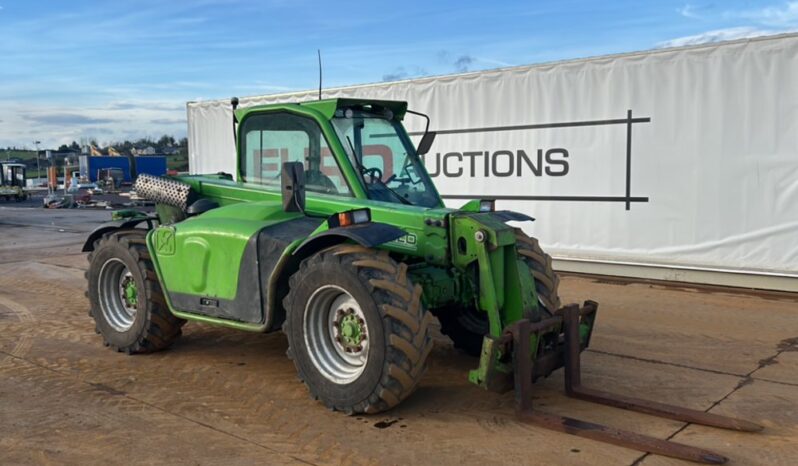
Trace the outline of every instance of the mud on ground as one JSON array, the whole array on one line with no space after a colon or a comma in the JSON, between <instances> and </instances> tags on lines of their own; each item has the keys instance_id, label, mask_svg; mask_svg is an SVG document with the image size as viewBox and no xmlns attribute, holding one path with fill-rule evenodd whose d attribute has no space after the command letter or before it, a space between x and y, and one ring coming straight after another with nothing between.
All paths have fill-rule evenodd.
<instances>
[{"instance_id":1,"label":"mud on ground","mask_svg":"<svg viewBox=\"0 0 798 466\"><path fill-rule=\"evenodd\" d=\"M283 334L251 334L193 323L186 324L183 337L169 350L154 355L128 356L104 348L89 316L84 291L85 256L78 251L86 234L109 213L0 208L0 464L427 464L676 464L681 462L528 426L514 419L512 394L486 393L466 382L466 372L477 363L454 350L445 338L438 336L426 375L416 393L396 409L383 415L350 417L328 411L310 398L284 354L287 344ZM592 347L583 356L584 384L612 391L750 419L765 426L763 434L746 434L696 426L564 398L561 370L535 386L535 404L541 411L575 417L714 450L731 458L731 464L795 464L798 459L798 299L787 296L767 296L647 284L635 284L588 277L565 276L560 289L564 302L594 299L601 305Z\"/></svg>"}]
</instances>

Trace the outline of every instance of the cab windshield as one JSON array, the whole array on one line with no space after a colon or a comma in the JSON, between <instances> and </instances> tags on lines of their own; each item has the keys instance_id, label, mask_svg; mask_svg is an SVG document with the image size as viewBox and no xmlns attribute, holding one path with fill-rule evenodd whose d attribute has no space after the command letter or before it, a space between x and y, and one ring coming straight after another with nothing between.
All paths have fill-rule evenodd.
<instances>
[{"instance_id":1,"label":"cab windshield","mask_svg":"<svg viewBox=\"0 0 798 466\"><path fill-rule=\"evenodd\" d=\"M394 119L389 109L381 113L348 108L337 110L332 122L340 140L360 177L370 199L426 207L439 207L438 196L426 171L422 165L415 149L400 123Z\"/></svg>"}]
</instances>

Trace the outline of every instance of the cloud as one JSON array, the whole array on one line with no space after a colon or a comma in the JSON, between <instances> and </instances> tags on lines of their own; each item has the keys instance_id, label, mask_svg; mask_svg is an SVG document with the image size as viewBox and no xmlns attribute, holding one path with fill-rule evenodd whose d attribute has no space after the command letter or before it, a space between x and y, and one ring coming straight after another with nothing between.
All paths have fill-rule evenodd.
<instances>
[{"instance_id":1,"label":"cloud","mask_svg":"<svg viewBox=\"0 0 798 466\"><path fill-rule=\"evenodd\" d=\"M130 102L111 102L108 106L109 109L116 110L128 110L140 108L142 105Z\"/></svg>"},{"instance_id":2,"label":"cloud","mask_svg":"<svg viewBox=\"0 0 798 466\"><path fill-rule=\"evenodd\" d=\"M186 119L178 119L162 118L158 118L160 119L155 119L151 120L151 124L162 125L186 124Z\"/></svg>"},{"instance_id":3,"label":"cloud","mask_svg":"<svg viewBox=\"0 0 798 466\"><path fill-rule=\"evenodd\" d=\"M0 103L0 119L4 121L0 126L0 146L19 146L19 141L42 140L42 147L52 148L85 137L101 137L110 140L136 139L142 137L151 137L156 138L166 133L178 138L183 137L187 129L184 107L168 101L118 100L91 107L77 107L73 105L58 105L31 103L24 105L19 105Z\"/></svg>"},{"instance_id":4,"label":"cloud","mask_svg":"<svg viewBox=\"0 0 798 466\"><path fill-rule=\"evenodd\" d=\"M386 82L391 81L396 81L408 78L408 74L403 67L397 67L393 72L387 73L383 75L382 80Z\"/></svg>"},{"instance_id":5,"label":"cloud","mask_svg":"<svg viewBox=\"0 0 798 466\"><path fill-rule=\"evenodd\" d=\"M681 37L661 42L657 44L657 48L665 48L687 46L714 43L725 41L758 37L788 32L792 32L798 29L788 30L776 30L762 29L754 27L734 27L704 32L699 34Z\"/></svg>"},{"instance_id":6,"label":"cloud","mask_svg":"<svg viewBox=\"0 0 798 466\"><path fill-rule=\"evenodd\" d=\"M437 53L438 61L442 64L450 66L457 72L467 72L470 66L478 60L471 55L463 54L456 57L450 52L446 50L442 50Z\"/></svg>"},{"instance_id":7,"label":"cloud","mask_svg":"<svg viewBox=\"0 0 798 466\"><path fill-rule=\"evenodd\" d=\"M115 133L115 131L109 128L97 127L88 127L81 130L80 133L86 137L92 137L98 135L111 135Z\"/></svg>"},{"instance_id":8,"label":"cloud","mask_svg":"<svg viewBox=\"0 0 798 466\"><path fill-rule=\"evenodd\" d=\"M454 60L454 65L455 69L459 72L464 72L468 71L469 66L475 61L474 58L469 55L463 55Z\"/></svg>"},{"instance_id":9,"label":"cloud","mask_svg":"<svg viewBox=\"0 0 798 466\"><path fill-rule=\"evenodd\" d=\"M798 1L790 1L780 6L772 6L754 10L747 10L736 12L726 12L727 17L748 19L765 25L777 27L794 26L798 23Z\"/></svg>"},{"instance_id":10,"label":"cloud","mask_svg":"<svg viewBox=\"0 0 798 466\"><path fill-rule=\"evenodd\" d=\"M147 101L111 101L105 108L109 110L139 110L137 109L150 110L177 111L185 111L185 105L181 103L170 103Z\"/></svg>"},{"instance_id":11,"label":"cloud","mask_svg":"<svg viewBox=\"0 0 798 466\"><path fill-rule=\"evenodd\" d=\"M383 75L382 80L383 82L395 81L428 75L425 69L417 66L413 67L409 69L403 66L399 66L392 71Z\"/></svg>"},{"instance_id":12,"label":"cloud","mask_svg":"<svg viewBox=\"0 0 798 466\"><path fill-rule=\"evenodd\" d=\"M751 38L798 31L798 0L785 2L778 6L771 6L758 9L738 10L727 10L713 18L706 17L698 12L712 7L701 6L697 7L689 3L676 10L682 16L693 19L710 19L723 20L727 22L748 23L748 25L712 30L698 34L676 38L655 44L658 48L675 47L713 43L730 40Z\"/></svg>"},{"instance_id":13,"label":"cloud","mask_svg":"<svg viewBox=\"0 0 798 466\"><path fill-rule=\"evenodd\" d=\"M771 34L774 32L751 27L735 27L733 28L720 29L693 35L681 37L661 42L657 44L657 48L665 48L687 46L712 43L731 40L757 37Z\"/></svg>"},{"instance_id":14,"label":"cloud","mask_svg":"<svg viewBox=\"0 0 798 466\"><path fill-rule=\"evenodd\" d=\"M690 4L686 4L676 11L682 16L688 18L695 19L700 17L696 12L694 6Z\"/></svg>"},{"instance_id":15,"label":"cloud","mask_svg":"<svg viewBox=\"0 0 798 466\"><path fill-rule=\"evenodd\" d=\"M475 56L473 61L486 64L493 66L504 67L511 67L516 65L516 64L502 60L499 60L494 58L490 58L478 56Z\"/></svg>"},{"instance_id":16,"label":"cloud","mask_svg":"<svg viewBox=\"0 0 798 466\"><path fill-rule=\"evenodd\" d=\"M115 120L108 118L104 118L92 117L84 115L68 113L54 113L52 114L28 115L23 115L23 118L31 122L43 125L60 126L73 126L90 125L105 124L114 122Z\"/></svg>"}]
</instances>

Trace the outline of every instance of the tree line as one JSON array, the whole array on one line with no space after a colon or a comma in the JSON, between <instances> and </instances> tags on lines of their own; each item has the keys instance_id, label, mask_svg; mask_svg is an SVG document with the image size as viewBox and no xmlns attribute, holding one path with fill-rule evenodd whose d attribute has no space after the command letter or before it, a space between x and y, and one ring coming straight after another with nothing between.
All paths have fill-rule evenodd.
<instances>
[{"instance_id":1,"label":"tree line","mask_svg":"<svg viewBox=\"0 0 798 466\"><path fill-rule=\"evenodd\" d=\"M57 152L80 152L82 145L88 145L93 146L103 153L107 153L109 148L113 148L122 155L131 154L133 149L142 150L151 147L159 154L186 154L188 145L187 137L177 139L170 135L164 135L157 139L146 137L131 141L129 140L110 142L104 145L99 144L96 139L91 138L80 144L76 141L72 141L71 144L63 144L56 149Z\"/></svg>"},{"instance_id":2,"label":"tree line","mask_svg":"<svg viewBox=\"0 0 798 466\"><path fill-rule=\"evenodd\" d=\"M74 140L69 144L62 144L56 148L40 147L40 154L47 150L64 153L68 152L81 153L83 146L93 146L105 154L109 148L113 148L122 155L129 154L134 148L138 150L145 149L150 146L159 154L187 154L188 141L185 137L178 139L170 135L164 135L157 139L145 137L134 140L113 141L102 144L98 143L97 138L88 138L84 139L79 142ZM4 149L0 147L0 153L36 153L33 149L14 146L9 146Z\"/></svg>"}]
</instances>

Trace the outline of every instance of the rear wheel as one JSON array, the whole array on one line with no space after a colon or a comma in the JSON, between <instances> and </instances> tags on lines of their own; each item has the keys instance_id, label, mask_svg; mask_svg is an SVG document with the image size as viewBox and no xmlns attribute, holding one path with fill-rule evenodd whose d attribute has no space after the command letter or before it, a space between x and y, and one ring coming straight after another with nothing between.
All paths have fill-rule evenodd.
<instances>
[{"instance_id":1,"label":"rear wheel","mask_svg":"<svg viewBox=\"0 0 798 466\"><path fill-rule=\"evenodd\" d=\"M422 289L408 278L406 265L392 260L385 251L378 251L356 245L339 245L320 252L302 262L299 270L291 277L289 293L283 302L288 315L283 328L289 343L288 355L294 362L300 378L307 386L312 396L330 408L350 414L380 412L395 406L413 392L421 378L432 343L429 330L432 317L427 314L421 302Z\"/></svg>"},{"instance_id":2,"label":"rear wheel","mask_svg":"<svg viewBox=\"0 0 798 466\"><path fill-rule=\"evenodd\" d=\"M118 231L106 235L95 244L95 248L89 255L90 266L86 274L88 285L87 295L90 301L91 308L89 315L94 318L97 332L101 334L105 345L129 354L152 352L167 348L181 333L181 328L185 321L174 316L168 309L145 243L146 230L131 229Z\"/></svg>"},{"instance_id":3,"label":"rear wheel","mask_svg":"<svg viewBox=\"0 0 798 466\"><path fill-rule=\"evenodd\" d=\"M551 316L554 311L560 307L560 299L558 295L559 278L552 268L552 259L540 247L537 239L528 236L520 229L516 229L516 246L518 253L533 275L542 319ZM474 357L480 355L484 336L489 332L489 324L487 314L478 310L473 306L465 309L459 308L447 308L439 310L436 314L441 324L441 332L452 340L455 347Z\"/></svg>"}]
</instances>

